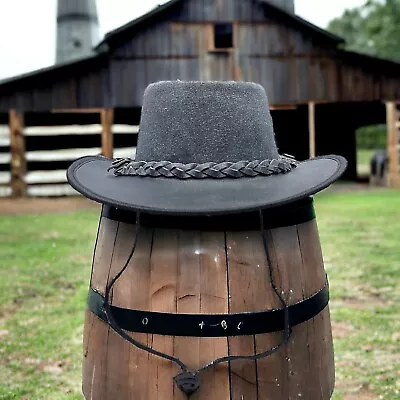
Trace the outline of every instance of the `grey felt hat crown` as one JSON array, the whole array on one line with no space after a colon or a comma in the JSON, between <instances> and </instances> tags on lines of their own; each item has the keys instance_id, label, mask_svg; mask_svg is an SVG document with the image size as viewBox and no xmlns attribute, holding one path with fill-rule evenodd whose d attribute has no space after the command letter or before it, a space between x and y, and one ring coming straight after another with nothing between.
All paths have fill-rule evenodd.
<instances>
[{"instance_id":1,"label":"grey felt hat crown","mask_svg":"<svg viewBox=\"0 0 400 400\"><path fill-rule=\"evenodd\" d=\"M84 195L99 202L134 211L138 210L152 213L197 215L232 213L274 207L304 198L325 188L340 176L346 168L345 158L338 156L319 157L299 163L278 153L267 96L262 86L254 83L236 82L199 82L167 81L153 84L147 88L144 95L138 142L135 159L110 160L100 156L80 158L73 163L67 173L70 184Z\"/></svg>"},{"instance_id":2,"label":"grey felt hat crown","mask_svg":"<svg viewBox=\"0 0 400 400\"><path fill-rule=\"evenodd\" d=\"M279 154L275 142L272 119L269 110L267 97L262 86L252 83L226 82L212 83L175 81L177 82L161 82L150 85L144 95L139 140L135 160L165 160L181 163L198 163L249 160L258 160L278 158Z\"/></svg>"}]
</instances>

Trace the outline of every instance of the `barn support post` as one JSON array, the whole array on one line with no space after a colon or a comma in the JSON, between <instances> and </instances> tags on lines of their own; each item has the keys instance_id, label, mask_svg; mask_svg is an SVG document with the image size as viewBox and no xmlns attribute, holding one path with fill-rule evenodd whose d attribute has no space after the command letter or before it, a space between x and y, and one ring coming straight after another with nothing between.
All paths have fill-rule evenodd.
<instances>
[{"instance_id":1,"label":"barn support post","mask_svg":"<svg viewBox=\"0 0 400 400\"><path fill-rule=\"evenodd\" d=\"M23 113L13 109L9 111L9 122L10 144L11 162L10 160L11 178L11 183L12 197L26 197L27 193L27 187L25 177L27 167L26 158Z\"/></svg>"},{"instance_id":2,"label":"barn support post","mask_svg":"<svg viewBox=\"0 0 400 400\"><path fill-rule=\"evenodd\" d=\"M109 158L113 158L113 134L112 129L114 117L114 108L106 108L101 110L100 114L101 118L102 132L101 140L102 150L102 155Z\"/></svg>"},{"instance_id":3,"label":"barn support post","mask_svg":"<svg viewBox=\"0 0 400 400\"><path fill-rule=\"evenodd\" d=\"M309 152L310 158L311 158L315 157L316 153L315 138L315 102L310 102L309 101L308 106L309 134Z\"/></svg>"},{"instance_id":4,"label":"barn support post","mask_svg":"<svg viewBox=\"0 0 400 400\"><path fill-rule=\"evenodd\" d=\"M388 164L388 168L387 183L389 187L400 187L399 156L399 151L398 147L399 143L399 134L397 124L399 118L396 103L392 101L390 102L386 102L387 135L387 144Z\"/></svg>"}]
</instances>

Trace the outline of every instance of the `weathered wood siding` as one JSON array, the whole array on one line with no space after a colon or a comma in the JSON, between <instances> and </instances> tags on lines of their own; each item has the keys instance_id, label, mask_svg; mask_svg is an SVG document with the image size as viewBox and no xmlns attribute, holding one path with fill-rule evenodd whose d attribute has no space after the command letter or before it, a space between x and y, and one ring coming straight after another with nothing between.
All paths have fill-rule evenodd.
<instances>
[{"instance_id":1,"label":"weathered wood siding","mask_svg":"<svg viewBox=\"0 0 400 400\"><path fill-rule=\"evenodd\" d=\"M48 111L53 109L76 108L91 108L108 106L111 101L110 94L110 88L108 70L108 60L103 57L98 57L91 60L78 62L73 64L69 67L52 68L48 70L44 70L36 75L29 75L16 82L10 82L2 85L0 91L0 110L5 111L11 108L16 108L22 111Z\"/></svg>"},{"instance_id":2,"label":"weathered wood siding","mask_svg":"<svg viewBox=\"0 0 400 400\"><path fill-rule=\"evenodd\" d=\"M189 0L170 9L164 19L135 32L112 50L111 78L115 103L122 106L140 106L144 90L148 84L156 81L172 79L193 80L241 80L258 82L265 87L271 104L300 104L308 102L366 101L400 97L400 71L382 71L382 66L377 68L353 62L345 57L345 53L337 50L335 45L287 23L285 17L256 1L230 0ZM232 22L234 26L234 50L223 52L213 52L213 26L214 22Z\"/></svg>"},{"instance_id":3,"label":"weathered wood siding","mask_svg":"<svg viewBox=\"0 0 400 400\"><path fill-rule=\"evenodd\" d=\"M339 50L335 39L311 29L308 25L273 7L262 5L258 0L186 0L172 5L147 21L121 33L110 41L108 53L69 66L54 68L0 86L0 111L16 108L21 110L38 111L65 108L114 107L140 107L144 90L148 84L161 80L240 80L257 82L265 86L271 105L303 104L313 100L318 103L358 101L391 100L400 98L400 68L397 64L357 55ZM232 22L234 29L234 48L224 52L213 52L213 27L215 22Z\"/></svg>"}]
</instances>

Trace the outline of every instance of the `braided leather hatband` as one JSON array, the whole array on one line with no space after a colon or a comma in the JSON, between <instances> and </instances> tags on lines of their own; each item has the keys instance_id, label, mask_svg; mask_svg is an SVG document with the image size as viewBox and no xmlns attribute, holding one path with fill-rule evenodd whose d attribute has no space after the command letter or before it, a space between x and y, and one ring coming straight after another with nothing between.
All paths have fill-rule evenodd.
<instances>
[{"instance_id":1,"label":"braided leather hatband","mask_svg":"<svg viewBox=\"0 0 400 400\"><path fill-rule=\"evenodd\" d=\"M265 176L288 173L299 164L294 158L284 155L277 159L258 160L252 161L224 162L221 163L209 162L201 164L195 163L184 164L165 161L136 161L129 158L122 158L114 160L108 171L113 170L114 175L121 176L163 177L170 178L188 179L193 178L197 179L214 178L218 179L229 178L256 177L260 175Z\"/></svg>"}]
</instances>

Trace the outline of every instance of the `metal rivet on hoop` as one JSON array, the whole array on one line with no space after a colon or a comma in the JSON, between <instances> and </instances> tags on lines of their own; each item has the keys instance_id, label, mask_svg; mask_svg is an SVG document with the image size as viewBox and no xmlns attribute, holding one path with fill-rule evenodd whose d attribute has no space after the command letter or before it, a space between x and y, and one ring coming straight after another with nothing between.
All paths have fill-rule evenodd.
<instances>
[{"instance_id":1,"label":"metal rivet on hoop","mask_svg":"<svg viewBox=\"0 0 400 400\"><path fill-rule=\"evenodd\" d=\"M149 321L147 317L145 317L144 319L143 317L142 323L143 325L147 325Z\"/></svg>"}]
</instances>

